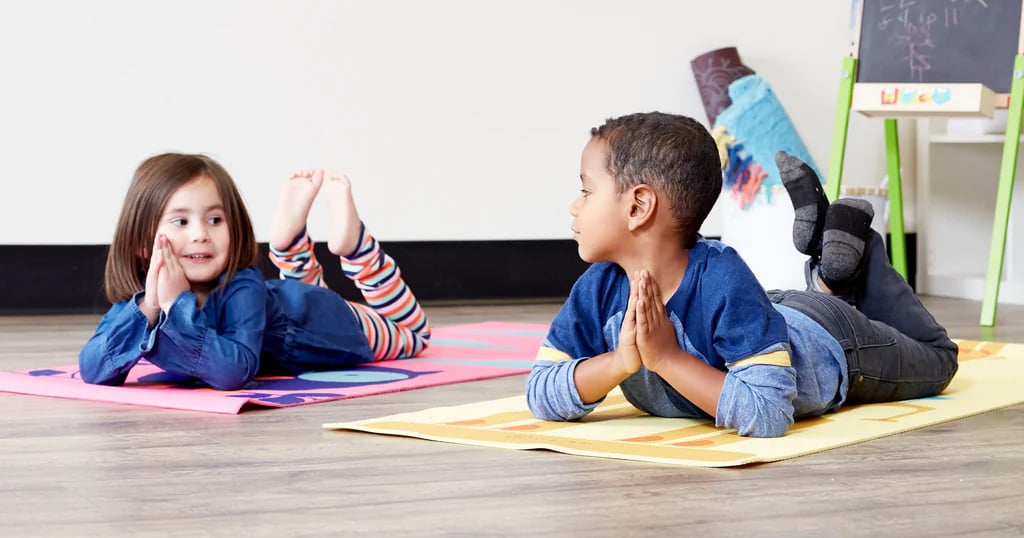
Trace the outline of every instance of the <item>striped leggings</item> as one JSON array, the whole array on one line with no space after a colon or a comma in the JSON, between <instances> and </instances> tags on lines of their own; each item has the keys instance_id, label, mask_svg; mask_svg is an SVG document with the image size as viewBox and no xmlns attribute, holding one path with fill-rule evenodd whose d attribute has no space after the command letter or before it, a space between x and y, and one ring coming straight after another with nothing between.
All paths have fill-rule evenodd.
<instances>
[{"instance_id":1,"label":"striped leggings","mask_svg":"<svg viewBox=\"0 0 1024 538\"><path fill-rule=\"evenodd\" d=\"M430 336L430 326L423 311L411 291L402 279L400 271L394 260L381 250L377 242L362 224L358 245L351 255L339 258L345 275L352 280L365 298L367 305L346 301L358 320L373 352L376 361L416 356L428 347ZM305 228L288 249L281 251L270 248L270 259L279 270L282 279L296 279L309 284L326 287L322 267L315 257L312 241Z\"/></svg>"}]
</instances>

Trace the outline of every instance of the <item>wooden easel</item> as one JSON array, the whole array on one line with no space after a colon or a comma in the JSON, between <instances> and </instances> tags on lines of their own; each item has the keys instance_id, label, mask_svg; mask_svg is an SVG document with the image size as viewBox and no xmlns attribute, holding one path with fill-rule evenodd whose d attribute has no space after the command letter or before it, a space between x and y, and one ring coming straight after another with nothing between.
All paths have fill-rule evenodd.
<instances>
[{"instance_id":1,"label":"wooden easel","mask_svg":"<svg viewBox=\"0 0 1024 538\"><path fill-rule=\"evenodd\" d=\"M830 201L835 201L840 192L850 111L856 110L865 116L883 118L884 122L890 210L890 227L892 262L895 269L906 278L907 269L897 118L962 117L991 117L993 108L1008 108L1008 118L1002 155L987 274L981 312L980 325L991 327L995 322L1018 154L1024 98L1024 31L1024 9L1021 17L1013 66L1010 94L996 94L981 83L858 83L857 77L864 4L859 0L853 0L853 15L850 56L843 58L832 148L826 192ZM936 90L944 92L949 89L949 99L940 104L922 98L914 102L900 102L903 95L933 95Z\"/></svg>"}]
</instances>

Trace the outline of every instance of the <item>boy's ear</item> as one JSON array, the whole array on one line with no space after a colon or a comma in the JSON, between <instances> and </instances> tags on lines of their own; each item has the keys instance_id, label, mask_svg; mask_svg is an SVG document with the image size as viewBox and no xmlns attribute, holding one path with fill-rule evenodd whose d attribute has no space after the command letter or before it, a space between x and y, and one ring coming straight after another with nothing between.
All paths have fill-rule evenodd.
<instances>
[{"instance_id":1,"label":"boy's ear","mask_svg":"<svg viewBox=\"0 0 1024 538\"><path fill-rule=\"evenodd\" d=\"M640 228L653 219L657 203L657 193L649 186L645 184L640 184L627 191L630 198L628 221L629 230L634 231Z\"/></svg>"}]
</instances>

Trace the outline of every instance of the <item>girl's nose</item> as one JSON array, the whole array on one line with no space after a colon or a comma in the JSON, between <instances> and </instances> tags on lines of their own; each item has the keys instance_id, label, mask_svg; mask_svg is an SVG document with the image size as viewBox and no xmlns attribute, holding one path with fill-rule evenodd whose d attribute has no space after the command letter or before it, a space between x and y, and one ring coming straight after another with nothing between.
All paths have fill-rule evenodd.
<instances>
[{"instance_id":1,"label":"girl's nose","mask_svg":"<svg viewBox=\"0 0 1024 538\"><path fill-rule=\"evenodd\" d=\"M193 233L192 242L198 242L203 243L209 241L209 234L207 230L204 226L199 226Z\"/></svg>"}]
</instances>

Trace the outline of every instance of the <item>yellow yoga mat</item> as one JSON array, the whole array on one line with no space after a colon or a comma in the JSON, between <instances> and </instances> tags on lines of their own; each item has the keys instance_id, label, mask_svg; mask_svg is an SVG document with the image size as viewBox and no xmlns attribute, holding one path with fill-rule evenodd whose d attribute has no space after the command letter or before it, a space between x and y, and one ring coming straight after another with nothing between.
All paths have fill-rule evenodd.
<instances>
[{"instance_id":1,"label":"yellow yoga mat","mask_svg":"<svg viewBox=\"0 0 1024 538\"><path fill-rule=\"evenodd\" d=\"M832 414L797 422L783 437L770 439L745 438L735 434L735 430L716 428L712 421L651 417L632 407L616 389L596 410L579 422L548 422L534 419L520 396L351 422L323 424L326 430L353 430L463 444L512 449L544 449L570 454L690 466L721 467L783 460L949 421L1024 402L1024 345L960 340L960 370L945 392L935 397L897 402L845 407Z\"/></svg>"}]
</instances>

